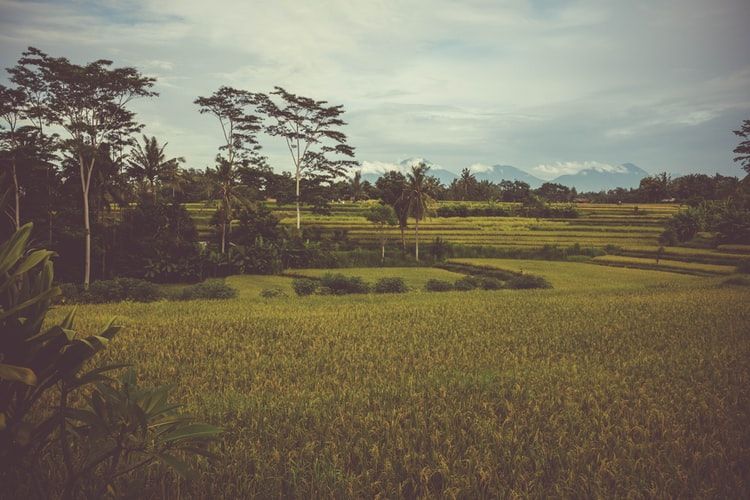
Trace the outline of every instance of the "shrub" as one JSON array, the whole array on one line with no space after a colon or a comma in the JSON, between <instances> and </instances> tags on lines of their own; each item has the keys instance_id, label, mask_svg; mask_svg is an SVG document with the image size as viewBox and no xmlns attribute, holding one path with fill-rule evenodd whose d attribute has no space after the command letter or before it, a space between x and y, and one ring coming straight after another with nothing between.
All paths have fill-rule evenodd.
<instances>
[{"instance_id":1,"label":"shrub","mask_svg":"<svg viewBox=\"0 0 750 500\"><path fill-rule=\"evenodd\" d=\"M543 277L534 275L524 274L512 278L506 283L507 288L517 289L551 288L550 283Z\"/></svg>"},{"instance_id":2,"label":"shrub","mask_svg":"<svg viewBox=\"0 0 750 500\"><path fill-rule=\"evenodd\" d=\"M333 294L337 295L348 294L363 294L369 292L369 287L363 280L361 277L348 277L342 274L338 274L326 273L321 279L321 286L330 288Z\"/></svg>"},{"instance_id":3,"label":"shrub","mask_svg":"<svg viewBox=\"0 0 750 500\"><path fill-rule=\"evenodd\" d=\"M313 294L316 290L318 284L313 280L305 278L293 280L292 285L295 292L298 296L305 296Z\"/></svg>"},{"instance_id":4,"label":"shrub","mask_svg":"<svg viewBox=\"0 0 750 500\"><path fill-rule=\"evenodd\" d=\"M481 284L481 280L478 278L473 276L467 275L455 281L453 288L459 291L468 291L476 289Z\"/></svg>"},{"instance_id":5,"label":"shrub","mask_svg":"<svg viewBox=\"0 0 750 500\"><path fill-rule=\"evenodd\" d=\"M141 302L151 302L163 298L163 294L157 285L144 280L132 278L118 278L111 280L99 280L92 283L87 291L80 285L69 283L60 285L64 301L74 303L104 303L131 300Z\"/></svg>"},{"instance_id":6,"label":"shrub","mask_svg":"<svg viewBox=\"0 0 750 500\"><path fill-rule=\"evenodd\" d=\"M207 281L193 285L184 288L178 298L182 300L207 299L228 299L236 297L236 290L226 284L221 280L207 280Z\"/></svg>"},{"instance_id":7,"label":"shrub","mask_svg":"<svg viewBox=\"0 0 750 500\"><path fill-rule=\"evenodd\" d=\"M82 292L82 288L78 285L74 283L63 283L59 285L61 294L59 298L61 302L69 302L74 303L78 301Z\"/></svg>"},{"instance_id":8,"label":"shrub","mask_svg":"<svg viewBox=\"0 0 750 500\"><path fill-rule=\"evenodd\" d=\"M141 302L150 302L158 300L163 296L158 286L153 283L144 280L131 278L117 278L115 281L120 285L125 299Z\"/></svg>"},{"instance_id":9,"label":"shrub","mask_svg":"<svg viewBox=\"0 0 750 500\"><path fill-rule=\"evenodd\" d=\"M438 279L429 279L425 284L425 290L431 292L440 292L449 291L453 290L453 284L447 281Z\"/></svg>"},{"instance_id":10,"label":"shrub","mask_svg":"<svg viewBox=\"0 0 750 500\"><path fill-rule=\"evenodd\" d=\"M402 278L394 277L386 277L378 280L373 287L373 291L376 293L404 293L408 291L408 289Z\"/></svg>"},{"instance_id":11,"label":"shrub","mask_svg":"<svg viewBox=\"0 0 750 500\"><path fill-rule=\"evenodd\" d=\"M89 301L96 303L111 302L121 301L125 299L125 293L123 288L117 280L101 280L91 283L88 291Z\"/></svg>"},{"instance_id":12,"label":"shrub","mask_svg":"<svg viewBox=\"0 0 750 500\"><path fill-rule=\"evenodd\" d=\"M495 278L489 277L485 277L481 279L480 285L482 289L487 290L498 290L503 288L503 282Z\"/></svg>"},{"instance_id":13,"label":"shrub","mask_svg":"<svg viewBox=\"0 0 750 500\"><path fill-rule=\"evenodd\" d=\"M735 276L728 278L722 282L722 285L747 286L750 286L750 278L743 276Z\"/></svg>"},{"instance_id":14,"label":"shrub","mask_svg":"<svg viewBox=\"0 0 750 500\"><path fill-rule=\"evenodd\" d=\"M739 263L736 267L736 271L737 273L750 274L750 260L743 260L739 262Z\"/></svg>"},{"instance_id":15,"label":"shrub","mask_svg":"<svg viewBox=\"0 0 750 500\"><path fill-rule=\"evenodd\" d=\"M260 291L260 296L264 298L269 298L286 297L287 295L282 289L278 288L266 288Z\"/></svg>"}]
</instances>

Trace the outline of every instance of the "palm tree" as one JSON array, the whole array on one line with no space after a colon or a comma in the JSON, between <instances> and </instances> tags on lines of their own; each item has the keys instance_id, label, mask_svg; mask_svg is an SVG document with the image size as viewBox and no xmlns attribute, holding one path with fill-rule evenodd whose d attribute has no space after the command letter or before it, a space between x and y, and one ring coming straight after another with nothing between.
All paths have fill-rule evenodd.
<instances>
[{"instance_id":1,"label":"palm tree","mask_svg":"<svg viewBox=\"0 0 750 500\"><path fill-rule=\"evenodd\" d=\"M217 165L215 169L206 168L206 175L212 185L213 190L212 195L221 199L221 254L226 253L227 243L228 237L231 231L231 224L233 213L233 207L239 204L246 204L250 203L246 192L243 193L243 186L240 184L239 173L237 169L233 167L231 163L221 156L217 156Z\"/></svg>"},{"instance_id":2,"label":"palm tree","mask_svg":"<svg viewBox=\"0 0 750 500\"><path fill-rule=\"evenodd\" d=\"M469 200L469 189L472 182L477 180L471 172L469 168L464 168L461 172L460 178L460 182L462 186L463 190L463 200Z\"/></svg>"},{"instance_id":3,"label":"palm tree","mask_svg":"<svg viewBox=\"0 0 750 500\"><path fill-rule=\"evenodd\" d=\"M351 200L355 202L364 197L363 186L361 180L361 171L356 171L349 184L349 189L351 196Z\"/></svg>"},{"instance_id":4,"label":"palm tree","mask_svg":"<svg viewBox=\"0 0 750 500\"><path fill-rule=\"evenodd\" d=\"M179 163L184 163L185 159L181 157L166 159L165 150L167 143L165 143L160 147L155 137L150 138L143 134L143 145L137 142L131 152L131 158L127 170L128 174L133 178L141 182L147 182L155 202L157 197L157 184L169 182L177 175L178 167Z\"/></svg>"},{"instance_id":5,"label":"palm tree","mask_svg":"<svg viewBox=\"0 0 750 500\"><path fill-rule=\"evenodd\" d=\"M415 258L419 262L419 221L423 219L428 215L431 203L433 202L427 191L428 185L426 173L430 168L423 163L417 165L412 167L412 172L407 175L405 188L401 196L399 205L405 207L406 213L415 219Z\"/></svg>"}]
</instances>

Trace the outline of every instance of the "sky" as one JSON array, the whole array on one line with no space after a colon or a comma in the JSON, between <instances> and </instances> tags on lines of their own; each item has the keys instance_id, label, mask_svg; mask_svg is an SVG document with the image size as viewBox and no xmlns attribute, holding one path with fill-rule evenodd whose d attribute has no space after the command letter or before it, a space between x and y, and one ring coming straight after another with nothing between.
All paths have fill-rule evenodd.
<instances>
[{"instance_id":1,"label":"sky","mask_svg":"<svg viewBox=\"0 0 750 500\"><path fill-rule=\"evenodd\" d=\"M345 106L346 134L364 166L419 156L454 171L473 164L511 164L547 180L592 164L613 165L631 162L650 172L742 174L732 158L737 139L732 133L750 113L750 1L746 0L510 0L506 1L386 0L229 1L225 0L72 0L66 1L0 0L0 64L11 67L28 45L79 63L105 58L113 60L116 66L134 66L157 80L158 97L133 104L146 133L168 143L168 154L186 157L188 167L201 168L211 165L221 139L218 121L200 113L192 102L224 85L264 93L277 85L298 94ZM292 163L280 138L263 137L261 141L274 169L289 170Z\"/></svg>"}]
</instances>

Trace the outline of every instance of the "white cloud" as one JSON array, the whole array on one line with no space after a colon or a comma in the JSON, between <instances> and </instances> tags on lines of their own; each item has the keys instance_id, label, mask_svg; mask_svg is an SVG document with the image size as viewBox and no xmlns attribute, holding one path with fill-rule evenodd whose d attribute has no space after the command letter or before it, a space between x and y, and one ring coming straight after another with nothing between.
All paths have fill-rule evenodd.
<instances>
[{"instance_id":1,"label":"white cloud","mask_svg":"<svg viewBox=\"0 0 750 500\"><path fill-rule=\"evenodd\" d=\"M660 0L644 3L573 0L559 3L518 0L451 0L379 1L336 0L253 2L186 0L131 0L107 3L0 0L0 64L10 66L27 44L83 62L102 57L111 58L119 65L134 65L159 78L160 99L136 104L137 111L156 120L176 154L185 155L192 166L210 164L218 144L216 125L196 112L192 100L226 84L257 91L269 91L274 84L346 107L347 132L361 159L375 161L423 153L455 171L470 163L553 166L562 158L601 158L670 170L712 167L731 171L731 131L750 111L750 38L746 26L750 5L746 0ZM264 137L266 152L279 169L288 166L282 142Z\"/></svg>"}]
</instances>

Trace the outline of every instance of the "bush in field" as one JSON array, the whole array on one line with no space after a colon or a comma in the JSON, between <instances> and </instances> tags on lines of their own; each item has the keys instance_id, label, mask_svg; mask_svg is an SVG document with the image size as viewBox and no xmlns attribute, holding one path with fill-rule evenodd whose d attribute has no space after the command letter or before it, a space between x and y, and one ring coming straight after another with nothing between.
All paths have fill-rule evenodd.
<instances>
[{"instance_id":1,"label":"bush in field","mask_svg":"<svg viewBox=\"0 0 750 500\"><path fill-rule=\"evenodd\" d=\"M489 277L481 278L480 285L482 289L487 290L498 290L503 288L503 282L495 278Z\"/></svg>"},{"instance_id":2,"label":"bush in field","mask_svg":"<svg viewBox=\"0 0 750 500\"><path fill-rule=\"evenodd\" d=\"M87 291L80 285L68 283L61 285L62 298L65 302L76 303L106 303L130 300L140 302L150 302L162 299L163 294L157 285L144 280L133 278L118 278L111 280L100 280L93 282Z\"/></svg>"},{"instance_id":3,"label":"bush in field","mask_svg":"<svg viewBox=\"0 0 750 500\"><path fill-rule=\"evenodd\" d=\"M88 299L87 302L101 303L122 301L125 297L124 291L121 285L115 280L99 280L92 283L91 284L86 295Z\"/></svg>"},{"instance_id":4,"label":"bush in field","mask_svg":"<svg viewBox=\"0 0 750 500\"><path fill-rule=\"evenodd\" d=\"M278 288L266 288L260 291L260 296L264 298L269 298L286 297L287 295L282 289Z\"/></svg>"},{"instance_id":5,"label":"bush in field","mask_svg":"<svg viewBox=\"0 0 750 500\"><path fill-rule=\"evenodd\" d=\"M378 280L373 287L373 291L376 293L404 293L408 291L408 289L402 278L394 277L386 277Z\"/></svg>"},{"instance_id":6,"label":"bush in field","mask_svg":"<svg viewBox=\"0 0 750 500\"><path fill-rule=\"evenodd\" d=\"M736 267L736 272L746 274L750 274L750 260L742 260Z\"/></svg>"},{"instance_id":7,"label":"bush in field","mask_svg":"<svg viewBox=\"0 0 750 500\"><path fill-rule=\"evenodd\" d=\"M139 302L150 302L158 300L163 296L158 286L145 280L130 278L118 278L114 280L121 286L125 300L131 300Z\"/></svg>"},{"instance_id":8,"label":"bush in field","mask_svg":"<svg viewBox=\"0 0 750 500\"><path fill-rule=\"evenodd\" d=\"M455 281L453 288L459 291L468 291L473 290L477 288L481 285L481 279L470 275L467 275Z\"/></svg>"},{"instance_id":9,"label":"bush in field","mask_svg":"<svg viewBox=\"0 0 750 500\"><path fill-rule=\"evenodd\" d=\"M207 280L207 281L186 287L182 291L179 296L179 300L210 299L226 299L235 298L237 291L220 280Z\"/></svg>"},{"instance_id":10,"label":"bush in field","mask_svg":"<svg viewBox=\"0 0 750 500\"><path fill-rule=\"evenodd\" d=\"M425 291L435 292L453 291L453 284L447 281L438 279L429 279L425 284Z\"/></svg>"},{"instance_id":11,"label":"bush in field","mask_svg":"<svg viewBox=\"0 0 750 500\"><path fill-rule=\"evenodd\" d=\"M369 287L363 280L361 277L348 277L342 274L326 273L321 279L321 286L329 288L334 295L355 294L364 294L369 292Z\"/></svg>"},{"instance_id":12,"label":"bush in field","mask_svg":"<svg viewBox=\"0 0 750 500\"><path fill-rule=\"evenodd\" d=\"M512 289L526 289L547 288L551 288L551 284L544 278L540 276L523 274L515 277L507 281L506 287Z\"/></svg>"},{"instance_id":13,"label":"bush in field","mask_svg":"<svg viewBox=\"0 0 750 500\"><path fill-rule=\"evenodd\" d=\"M746 286L750 286L750 278L743 276L735 276L728 278L722 282L723 285Z\"/></svg>"},{"instance_id":14,"label":"bush in field","mask_svg":"<svg viewBox=\"0 0 750 500\"><path fill-rule=\"evenodd\" d=\"M305 278L299 279L293 279L292 286L295 292L299 296L307 296L312 294L316 292L317 287L317 283L313 280Z\"/></svg>"}]
</instances>

